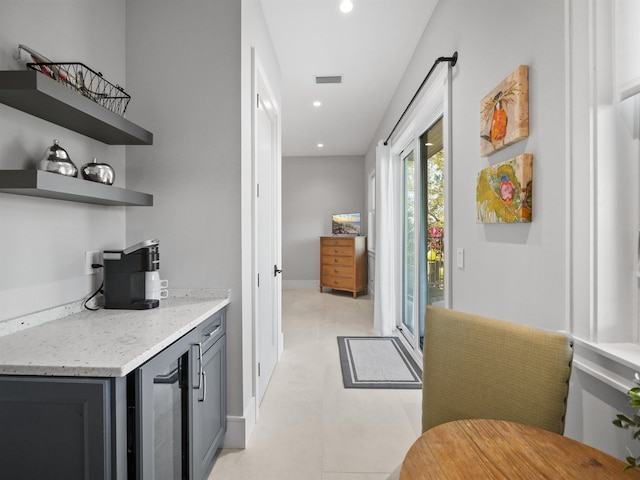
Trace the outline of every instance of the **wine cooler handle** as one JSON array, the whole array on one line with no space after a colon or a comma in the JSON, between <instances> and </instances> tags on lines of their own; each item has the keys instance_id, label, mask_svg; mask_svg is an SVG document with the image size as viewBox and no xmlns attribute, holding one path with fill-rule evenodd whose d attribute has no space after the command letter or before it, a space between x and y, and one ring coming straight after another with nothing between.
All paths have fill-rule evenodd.
<instances>
[{"instance_id":1,"label":"wine cooler handle","mask_svg":"<svg viewBox=\"0 0 640 480\"><path fill-rule=\"evenodd\" d=\"M198 350L198 368L197 372L198 378L198 385L194 385L193 388L198 390L201 389L202 385L202 381L201 380L203 376L203 366L202 349L202 345L201 343L197 343L193 345L196 346Z\"/></svg>"}]
</instances>

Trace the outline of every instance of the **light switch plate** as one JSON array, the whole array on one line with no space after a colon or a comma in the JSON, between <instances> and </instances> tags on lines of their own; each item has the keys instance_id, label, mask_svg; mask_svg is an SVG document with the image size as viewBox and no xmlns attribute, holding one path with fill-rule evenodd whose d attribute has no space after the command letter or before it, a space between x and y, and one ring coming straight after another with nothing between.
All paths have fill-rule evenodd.
<instances>
[{"instance_id":1,"label":"light switch plate","mask_svg":"<svg viewBox=\"0 0 640 480\"><path fill-rule=\"evenodd\" d=\"M458 248L457 251L457 266L459 269L463 269L464 267L464 248Z\"/></svg>"}]
</instances>

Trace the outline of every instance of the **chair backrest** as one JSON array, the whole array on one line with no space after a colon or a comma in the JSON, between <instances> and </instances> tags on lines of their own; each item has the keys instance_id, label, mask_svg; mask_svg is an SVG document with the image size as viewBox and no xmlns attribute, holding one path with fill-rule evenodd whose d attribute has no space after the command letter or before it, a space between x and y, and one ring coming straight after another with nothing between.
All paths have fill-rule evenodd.
<instances>
[{"instance_id":1,"label":"chair backrest","mask_svg":"<svg viewBox=\"0 0 640 480\"><path fill-rule=\"evenodd\" d=\"M423 432L441 423L468 418L486 418L512 421L532 425L560 434L564 433L564 423L573 352L571 339L566 335L447 309L429 306L426 311L425 324L423 382Z\"/></svg>"}]
</instances>

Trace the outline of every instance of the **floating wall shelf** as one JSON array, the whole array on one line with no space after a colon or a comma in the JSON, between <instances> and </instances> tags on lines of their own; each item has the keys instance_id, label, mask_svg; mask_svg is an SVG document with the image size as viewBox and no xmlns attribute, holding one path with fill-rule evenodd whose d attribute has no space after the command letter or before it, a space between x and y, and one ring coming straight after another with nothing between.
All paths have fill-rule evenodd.
<instances>
[{"instance_id":1,"label":"floating wall shelf","mask_svg":"<svg viewBox=\"0 0 640 480\"><path fill-rule=\"evenodd\" d=\"M32 70L0 71L0 102L17 109L110 145L151 145L153 141L153 134L126 119L43 74Z\"/></svg>"},{"instance_id":2,"label":"floating wall shelf","mask_svg":"<svg viewBox=\"0 0 640 480\"><path fill-rule=\"evenodd\" d=\"M31 170L0 170L0 192L7 193L40 197L111 206L153 206L153 195L134 191L90 181L39 170L33 169Z\"/></svg>"}]
</instances>

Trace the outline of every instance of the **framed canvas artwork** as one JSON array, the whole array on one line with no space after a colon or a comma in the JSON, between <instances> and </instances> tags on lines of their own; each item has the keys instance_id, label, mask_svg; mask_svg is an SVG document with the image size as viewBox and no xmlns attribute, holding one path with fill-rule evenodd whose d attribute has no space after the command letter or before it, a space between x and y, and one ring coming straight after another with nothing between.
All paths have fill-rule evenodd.
<instances>
[{"instance_id":1,"label":"framed canvas artwork","mask_svg":"<svg viewBox=\"0 0 640 480\"><path fill-rule=\"evenodd\" d=\"M529 136L528 77L528 68L525 64L517 68L481 100L480 148L481 156L488 156L520 140Z\"/></svg>"},{"instance_id":2,"label":"framed canvas artwork","mask_svg":"<svg viewBox=\"0 0 640 480\"><path fill-rule=\"evenodd\" d=\"M504 162L493 165L480 171L477 178L476 197L477 223L527 223L532 221L532 188L533 154L524 153Z\"/></svg>"}]
</instances>

